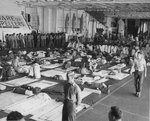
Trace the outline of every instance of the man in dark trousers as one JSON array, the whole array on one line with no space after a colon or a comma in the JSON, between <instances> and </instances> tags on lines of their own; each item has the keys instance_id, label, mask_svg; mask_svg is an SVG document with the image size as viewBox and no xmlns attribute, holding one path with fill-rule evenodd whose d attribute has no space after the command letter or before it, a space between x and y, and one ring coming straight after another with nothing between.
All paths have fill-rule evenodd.
<instances>
[{"instance_id":1,"label":"man in dark trousers","mask_svg":"<svg viewBox=\"0 0 150 121\"><path fill-rule=\"evenodd\" d=\"M134 74L135 82L135 87L136 91L135 95L138 97L140 97L142 89L143 81L144 81L144 77L148 76L147 75L147 69L146 62L144 56L141 52L137 52L137 54L134 59L133 64L130 71L130 73L131 75L134 70L135 70Z\"/></svg>"},{"instance_id":2,"label":"man in dark trousers","mask_svg":"<svg viewBox=\"0 0 150 121\"><path fill-rule=\"evenodd\" d=\"M74 74L75 76L74 72L71 71L67 73L67 82L64 86L64 103L62 115L62 121L75 121L76 115L76 107L80 104L81 100L81 91L79 87L74 81Z\"/></svg>"}]
</instances>

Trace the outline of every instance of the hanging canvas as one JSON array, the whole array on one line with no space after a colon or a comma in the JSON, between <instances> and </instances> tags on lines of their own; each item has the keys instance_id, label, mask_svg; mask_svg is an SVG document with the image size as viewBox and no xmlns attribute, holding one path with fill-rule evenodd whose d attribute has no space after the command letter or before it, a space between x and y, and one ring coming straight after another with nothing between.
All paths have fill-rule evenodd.
<instances>
[{"instance_id":1,"label":"hanging canvas","mask_svg":"<svg viewBox=\"0 0 150 121\"><path fill-rule=\"evenodd\" d=\"M83 13L80 20L80 31L82 34L83 28Z\"/></svg>"},{"instance_id":2,"label":"hanging canvas","mask_svg":"<svg viewBox=\"0 0 150 121\"><path fill-rule=\"evenodd\" d=\"M68 33L69 23L69 15L67 13L65 21L65 29L66 33Z\"/></svg>"},{"instance_id":3,"label":"hanging canvas","mask_svg":"<svg viewBox=\"0 0 150 121\"><path fill-rule=\"evenodd\" d=\"M72 20L72 30L74 33L76 26L76 17L74 12Z\"/></svg>"}]
</instances>

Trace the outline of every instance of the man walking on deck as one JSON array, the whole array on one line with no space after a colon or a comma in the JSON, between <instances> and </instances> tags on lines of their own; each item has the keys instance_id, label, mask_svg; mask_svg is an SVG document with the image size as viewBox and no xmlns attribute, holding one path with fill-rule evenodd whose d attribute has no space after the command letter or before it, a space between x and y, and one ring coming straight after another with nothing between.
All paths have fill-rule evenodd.
<instances>
[{"instance_id":1,"label":"man walking on deck","mask_svg":"<svg viewBox=\"0 0 150 121\"><path fill-rule=\"evenodd\" d=\"M141 52L137 52L137 56L134 58L132 67L131 68L130 73L131 75L134 70L135 70L134 75L135 83L135 87L136 93L134 94L138 97L140 97L143 83L144 79L144 77L148 76L147 75L147 71L146 62L144 58L144 56Z\"/></svg>"}]
</instances>

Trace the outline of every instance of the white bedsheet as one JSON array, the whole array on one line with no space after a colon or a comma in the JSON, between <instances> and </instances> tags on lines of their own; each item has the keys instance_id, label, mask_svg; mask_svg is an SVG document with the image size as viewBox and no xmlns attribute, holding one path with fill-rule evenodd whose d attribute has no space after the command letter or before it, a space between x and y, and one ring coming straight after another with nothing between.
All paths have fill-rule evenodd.
<instances>
[{"instance_id":1,"label":"white bedsheet","mask_svg":"<svg viewBox=\"0 0 150 121\"><path fill-rule=\"evenodd\" d=\"M83 83L84 82L88 82L90 84L96 81L94 79L93 77L86 77L86 76L82 78Z\"/></svg>"},{"instance_id":2,"label":"white bedsheet","mask_svg":"<svg viewBox=\"0 0 150 121\"><path fill-rule=\"evenodd\" d=\"M92 92L87 91L83 90L81 93L81 98L83 99L92 93Z\"/></svg>"},{"instance_id":3,"label":"white bedsheet","mask_svg":"<svg viewBox=\"0 0 150 121\"><path fill-rule=\"evenodd\" d=\"M58 68L54 69L56 70L65 72L68 71L66 72L71 71L72 71L76 69L78 69L78 67L71 67L66 69Z\"/></svg>"},{"instance_id":4,"label":"white bedsheet","mask_svg":"<svg viewBox=\"0 0 150 121\"><path fill-rule=\"evenodd\" d=\"M126 69L125 68L124 72L129 73L130 69L130 68Z\"/></svg>"},{"instance_id":5,"label":"white bedsheet","mask_svg":"<svg viewBox=\"0 0 150 121\"><path fill-rule=\"evenodd\" d=\"M99 90L87 88L84 88L84 91L94 93L101 94L101 91Z\"/></svg>"},{"instance_id":6,"label":"white bedsheet","mask_svg":"<svg viewBox=\"0 0 150 121\"><path fill-rule=\"evenodd\" d=\"M16 110L20 112L25 115L32 114L32 119L39 121L48 121L46 120L51 121L49 120L56 121L61 121L62 115L62 111L63 103L61 102L57 102L54 100L48 99L46 96L45 98L39 97L40 98L35 97L31 97L26 100L21 101L17 103L7 107L6 109L5 107L6 112L10 112L12 110ZM77 113L78 112L82 110L84 108L88 108L89 106L89 105L81 103L81 105L76 108ZM82 91L81 95L82 99L84 98L90 94L92 93L90 92ZM6 121L6 118L2 118L4 119L0 119L0 120L5 121Z\"/></svg>"},{"instance_id":7,"label":"white bedsheet","mask_svg":"<svg viewBox=\"0 0 150 121\"><path fill-rule=\"evenodd\" d=\"M52 77L56 75L61 75L65 81L66 79L66 74L67 72L60 71L56 70L47 70L49 71L45 71L41 73L43 76L48 77Z\"/></svg>"},{"instance_id":8,"label":"white bedsheet","mask_svg":"<svg viewBox=\"0 0 150 121\"><path fill-rule=\"evenodd\" d=\"M50 104L51 102L51 98L45 93L40 93L40 94L32 96L33 97L27 98L25 99L9 106L5 108L5 111L8 112L14 111L18 111L24 115L28 115L42 107L47 104Z\"/></svg>"},{"instance_id":9,"label":"white bedsheet","mask_svg":"<svg viewBox=\"0 0 150 121\"><path fill-rule=\"evenodd\" d=\"M1 119L0 120L1 121L6 121L6 117L5 117Z\"/></svg>"},{"instance_id":10,"label":"white bedsheet","mask_svg":"<svg viewBox=\"0 0 150 121\"><path fill-rule=\"evenodd\" d=\"M93 72L94 77L95 76L99 76L104 77L109 76L107 75L111 72L107 70L102 70L98 72Z\"/></svg>"},{"instance_id":11,"label":"white bedsheet","mask_svg":"<svg viewBox=\"0 0 150 121\"><path fill-rule=\"evenodd\" d=\"M27 98L29 96L14 93L12 92L4 92L6 93L1 93L0 96L0 109L4 109L6 107L16 103Z\"/></svg>"},{"instance_id":12,"label":"white bedsheet","mask_svg":"<svg viewBox=\"0 0 150 121\"><path fill-rule=\"evenodd\" d=\"M40 87L38 88L44 89L48 87L53 86L59 83L50 81L42 80L42 81L36 82L29 84L29 86L36 87Z\"/></svg>"},{"instance_id":13,"label":"white bedsheet","mask_svg":"<svg viewBox=\"0 0 150 121\"><path fill-rule=\"evenodd\" d=\"M126 73L118 73L115 75L110 75L107 77L117 80L121 80L127 77L128 76L130 75Z\"/></svg>"},{"instance_id":14,"label":"white bedsheet","mask_svg":"<svg viewBox=\"0 0 150 121\"><path fill-rule=\"evenodd\" d=\"M150 62L149 63L148 61L147 66L150 66Z\"/></svg>"},{"instance_id":15,"label":"white bedsheet","mask_svg":"<svg viewBox=\"0 0 150 121\"><path fill-rule=\"evenodd\" d=\"M29 78L25 76L26 77L19 78L5 82L0 82L0 84L2 84L8 86L15 87L16 86L20 86L26 84L28 84L39 80L37 79Z\"/></svg>"},{"instance_id":16,"label":"white bedsheet","mask_svg":"<svg viewBox=\"0 0 150 121\"><path fill-rule=\"evenodd\" d=\"M56 64L43 65L40 65L41 68L50 69L52 69L62 66L63 64L56 63Z\"/></svg>"},{"instance_id":17,"label":"white bedsheet","mask_svg":"<svg viewBox=\"0 0 150 121\"><path fill-rule=\"evenodd\" d=\"M109 68L109 69L113 70L111 69L116 69L120 68L121 69L127 66L124 64L118 64L116 65Z\"/></svg>"},{"instance_id":18,"label":"white bedsheet","mask_svg":"<svg viewBox=\"0 0 150 121\"><path fill-rule=\"evenodd\" d=\"M52 110L49 110L49 112L40 114L39 115L35 115L32 117L31 118L31 119L39 121L61 121L62 119L62 112L63 104L59 106ZM77 113L82 110L82 109L90 107L89 106L89 105L81 103L76 109L76 111Z\"/></svg>"},{"instance_id":19,"label":"white bedsheet","mask_svg":"<svg viewBox=\"0 0 150 121\"><path fill-rule=\"evenodd\" d=\"M99 80L94 82L94 83L98 84L108 81L108 79L107 78L103 78Z\"/></svg>"}]
</instances>

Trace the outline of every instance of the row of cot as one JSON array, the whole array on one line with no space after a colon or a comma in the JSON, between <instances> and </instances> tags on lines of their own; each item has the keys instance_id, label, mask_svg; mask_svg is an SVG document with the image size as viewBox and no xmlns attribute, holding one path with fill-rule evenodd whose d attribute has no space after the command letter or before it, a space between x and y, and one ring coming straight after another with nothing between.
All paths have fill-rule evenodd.
<instances>
[{"instance_id":1,"label":"row of cot","mask_svg":"<svg viewBox=\"0 0 150 121\"><path fill-rule=\"evenodd\" d=\"M93 45L87 44L86 47L88 50L93 51L95 50L93 49L100 50L102 52L106 52L110 54L115 54L117 53L122 54L120 53L127 55L129 54L129 47L121 47L114 45ZM72 43L73 44L69 43L68 45L68 49L69 48L79 49L79 47L83 48L83 44L81 43L74 43L76 42Z\"/></svg>"},{"instance_id":2,"label":"row of cot","mask_svg":"<svg viewBox=\"0 0 150 121\"><path fill-rule=\"evenodd\" d=\"M122 47L107 45L97 45L96 48L100 50L102 52L106 52L112 54L116 54L119 50L119 54L120 53L128 55L129 53L129 48L127 47Z\"/></svg>"}]
</instances>

